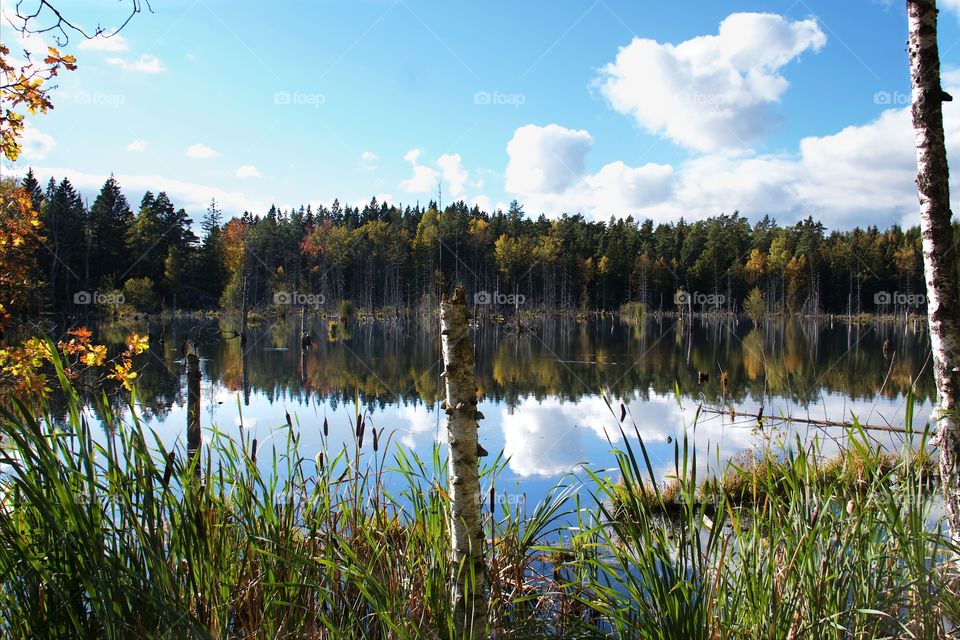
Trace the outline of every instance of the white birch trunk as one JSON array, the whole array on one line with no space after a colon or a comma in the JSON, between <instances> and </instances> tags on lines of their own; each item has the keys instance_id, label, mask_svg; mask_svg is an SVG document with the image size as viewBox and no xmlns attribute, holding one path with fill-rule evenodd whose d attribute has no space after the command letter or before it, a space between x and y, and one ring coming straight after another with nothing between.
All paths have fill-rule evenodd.
<instances>
[{"instance_id":1,"label":"white birch trunk","mask_svg":"<svg viewBox=\"0 0 960 640\"><path fill-rule=\"evenodd\" d=\"M443 406L448 416L449 474L451 504L452 566L452 602L459 638L486 638L487 616L487 575L484 557L484 535L482 526L477 433L479 416L474 379L474 352L467 332L468 316L464 289L459 285L452 297L441 299L440 322L446 396Z\"/></svg>"},{"instance_id":2,"label":"white birch trunk","mask_svg":"<svg viewBox=\"0 0 960 640\"><path fill-rule=\"evenodd\" d=\"M957 412L960 408L960 289L956 246L953 238L948 180L949 176L943 130L942 102L952 100L941 88L937 33L937 10L935 0L907 0L909 35L908 45L912 84L912 111L917 154L919 199L928 314L937 396L937 404L933 417L936 427L935 442L939 448L941 477L952 537L960 543L960 489L958 482L960 455L960 423Z\"/></svg>"}]
</instances>

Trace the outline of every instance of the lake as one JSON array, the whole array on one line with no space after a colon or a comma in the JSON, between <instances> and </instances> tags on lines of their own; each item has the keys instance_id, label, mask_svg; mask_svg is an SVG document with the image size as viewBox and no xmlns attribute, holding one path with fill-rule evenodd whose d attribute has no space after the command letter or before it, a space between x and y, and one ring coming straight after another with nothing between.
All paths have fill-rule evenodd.
<instances>
[{"instance_id":1,"label":"lake","mask_svg":"<svg viewBox=\"0 0 960 640\"><path fill-rule=\"evenodd\" d=\"M850 324L825 320L771 321L756 329L749 320L663 317L631 322L608 316L542 318L518 333L512 325L486 322L472 331L481 409L480 442L494 456L502 450L508 464L496 483L506 494L538 498L570 472L583 477L582 466L603 470L615 465L611 449L622 444L620 402L628 414L622 425L632 443L642 435L656 474L662 479L673 473L675 444L687 434L702 472L714 471L730 459L772 444L819 441L827 455L835 450L845 430L784 422L778 416L848 421L854 414L863 424L903 426L910 387L914 389L918 430L927 422L934 393L925 323ZM328 450L352 442L356 411L365 414L368 428L384 429L380 442L411 449L428 459L436 442L445 442L445 414L438 408L442 392L438 321L426 315L418 319L369 319L331 325L317 316L309 326L314 342L301 351L299 319L289 318L251 326L245 348L233 337L236 321L180 318L164 324L162 344L155 338L142 360L138 389L139 414L167 445L185 444L186 406L185 369L179 345L188 338L195 343L202 369L201 423L208 438L212 426L236 436L242 424L248 436L258 439L260 460L270 460L263 450L286 440L288 412L300 439L300 454L312 458L322 447L322 422L329 423ZM94 338L117 345L131 329L146 332L146 325L104 325ZM903 434L871 430L870 436L889 448L899 447ZM751 414L704 413L694 422L699 404ZM765 428L758 430L756 415L762 404Z\"/></svg>"}]
</instances>

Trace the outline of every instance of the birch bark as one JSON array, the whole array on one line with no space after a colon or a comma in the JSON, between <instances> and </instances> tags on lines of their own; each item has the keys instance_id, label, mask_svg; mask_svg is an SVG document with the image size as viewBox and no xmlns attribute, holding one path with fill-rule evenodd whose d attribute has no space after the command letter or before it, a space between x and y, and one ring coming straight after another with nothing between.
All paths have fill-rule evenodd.
<instances>
[{"instance_id":1,"label":"birch bark","mask_svg":"<svg viewBox=\"0 0 960 640\"><path fill-rule=\"evenodd\" d=\"M451 506L452 564L452 602L459 637L477 639L486 637L488 607L487 600L487 575L484 557L484 535L482 526L477 434L479 416L474 379L474 355L468 332L468 316L464 287L458 286L451 298L441 298L440 321L446 397L442 407L446 410L449 448L449 475Z\"/></svg>"},{"instance_id":2,"label":"birch bark","mask_svg":"<svg viewBox=\"0 0 960 640\"><path fill-rule=\"evenodd\" d=\"M936 427L935 441L939 449L941 477L952 537L960 543L960 491L957 486L960 458L960 421L957 413L960 408L960 283L958 279L957 247L954 242L951 218L948 169L943 126L942 103L953 99L941 89L940 65L937 41L937 12L935 0L907 0L909 32L908 46L912 86L912 111L918 167L917 183L919 196L924 268L927 294L927 307L937 394L937 404L933 417Z\"/></svg>"}]
</instances>

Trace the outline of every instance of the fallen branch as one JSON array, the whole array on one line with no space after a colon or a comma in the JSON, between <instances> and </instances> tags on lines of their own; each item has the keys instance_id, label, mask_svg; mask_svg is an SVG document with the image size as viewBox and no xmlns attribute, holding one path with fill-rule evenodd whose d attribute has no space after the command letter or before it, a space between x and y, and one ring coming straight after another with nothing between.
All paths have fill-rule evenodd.
<instances>
[{"instance_id":1,"label":"fallen branch","mask_svg":"<svg viewBox=\"0 0 960 640\"><path fill-rule=\"evenodd\" d=\"M757 426L762 429L765 423L773 422L805 424L820 427L828 427L849 428L854 426L854 421L817 420L819 419L787 416L763 416L763 406L756 412L739 410L733 407L727 408L712 407L700 405L701 412L719 415L728 415L732 418L739 416L756 418ZM911 432L904 428L886 425L879 425L857 423L858 427L868 430L897 433L906 433Z\"/></svg>"}]
</instances>

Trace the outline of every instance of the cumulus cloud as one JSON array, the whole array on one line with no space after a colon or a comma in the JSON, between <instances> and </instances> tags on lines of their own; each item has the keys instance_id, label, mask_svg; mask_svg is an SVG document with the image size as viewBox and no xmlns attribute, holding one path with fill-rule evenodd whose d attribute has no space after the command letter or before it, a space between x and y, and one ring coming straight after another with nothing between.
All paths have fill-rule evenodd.
<instances>
[{"instance_id":1,"label":"cumulus cloud","mask_svg":"<svg viewBox=\"0 0 960 640\"><path fill-rule=\"evenodd\" d=\"M662 202L672 193L673 171L670 166L649 163L641 167L632 167L618 161L607 164L594 174L589 174L586 169L586 158L593 145L593 139L587 131L567 129L555 123L546 126L526 125L517 129L507 146L509 160L505 174L505 189L524 202L533 213L558 214L562 211L607 214L615 212L624 216L639 208Z\"/></svg>"},{"instance_id":2,"label":"cumulus cloud","mask_svg":"<svg viewBox=\"0 0 960 640\"><path fill-rule=\"evenodd\" d=\"M261 212L266 211L271 203L248 195L243 192L225 190L214 186L172 179L161 175L118 174L114 176L131 202L138 202L145 191L149 190L155 193L165 191L178 208L182 207L189 213L194 214L194 219L198 221L213 197L228 215L239 214L244 211ZM79 190L90 197L92 201L110 173L89 173L69 168L34 166L33 169L38 178L45 182L50 176L59 179L66 177ZM21 168L19 173L25 173L27 169Z\"/></svg>"},{"instance_id":3,"label":"cumulus cloud","mask_svg":"<svg viewBox=\"0 0 960 640\"><path fill-rule=\"evenodd\" d=\"M205 144L200 143L196 143L187 148L185 155L192 158L201 159L209 158L222 155Z\"/></svg>"},{"instance_id":4,"label":"cumulus cloud","mask_svg":"<svg viewBox=\"0 0 960 640\"><path fill-rule=\"evenodd\" d=\"M78 44L78 49L83 50L111 52L122 52L128 50L128 42L122 35L118 34L107 37L101 35L97 37L89 39L84 39Z\"/></svg>"},{"instance_id":5,"label":"cumulus cloud","mask_svg":"<svg viewBox=\"0 0 960 640\"><path fill-rule=\"evenodd\" d=\"M414 148L405 154L404 159L411 164L413 173L411 177L401 182L400 187L405 191L412 193L428 193L436 190L438 180L442 179L446 184L445 193L455 199L465 198L466 188L469 182L469 173L464 167L460 154L443 154L432 164L420 164L421 150Z\"/></svg>"},{"instance_id":6,"label":"cumulus cloud","mask_svg":"<svg viewBox=\"0 0 960 640\"><path fill-rule=\"evenodd\" d=\"M142 152L146 150L147 146L146 142L140 139L135 139L129 143L126 147L126 151L137 152Z\"/></svg>"},{"instance_id":7,"label":"cumulus cloud","mask_svg":"<svg viewBox=\"0 0 960 640\"><path fill-rule=\"evenodd\" d=\"M681 146L705 152L747 148L775 124L778 118L773 108L788 87L788 82L779 72L786 65L807 50L818 51L826 42L826 37L814 19L790 21L778 15L761 13L734 13L723 20L716 35L699 36L676 45L643 38L634 38L630 44L620 49L615 60L604 67L597 82L601 93L616 111L633 117L640 127L664 135Z\"/></svg>"},{"instance_id":8,"label":"cumulus cloud","mask_svg":"<svg viewBox=\"0 0 960 640\"><path fill-rule=\"evenodd\" d=\"M241 178L258 178L262 177L260 172L255 166L251 165L243 165L238 167L235 173L236 177Z\"/></svg>"},{"instance_id":9,"label":"cumulus cloud","mask_svg":"<svg viewBox=\"0 0 960 640\"><path fill-rule=\"evenodd\" d=\"M131 62L119 57L110 57L106 58L107 62L129 71L154 74L166 71L158 57L150 54L143 54L136 60Z\"/></svg>"},{"instance_id":10,"label":"cumulus cloud","mask_svg":"<svg viewBox=\"0 0 960 640\"><path fill-rule=\"evenodd\" d=\"M489 196L483 195L479 195L472 198L470 202L471 206L476 206L480 208L480 210L487 212L493 212L492 206L492 202Z\"/></svg>"},{"instance_id":11,"label":"cumulus cloud","mask_svg":"<svg viewBox=\"0 0 960 640\"><path fill-rule=\"evenodd\" d=\"M568 129L554 123L543 127L530 124L517 129L507 146L509 160L505 176L505 187L507 191L519 194L553 194L562 192L585 174L585 159L593 144L593 139L586 131Z\"/></svg>"},{"instance_id":12,"label":"cumulus cloud","mask_svg":"<svg viewBox=\"0 0 960 640\"><path fill-rule=\"evenodd\" d=\"M507 190L519 199L531 214L581 213L598 218L631 215L666 222L681 218L700 219L737 210L754 220L768 214L788 223L811 215L831 228L847 228L858 225L917 225L916 160L909 106L886 110L869 122L850 126L830 135L804 137L792 153L731 155L721 152L697 155L674 166L653 164L633 168L619 161L609 163L594 174L578 171L572 172L551 153L536 151L550 145L517 146L518 134L508 145ZM950 163L960 163L960 110L944 108L944 125ZM573 133L561 128L535 127L539 132L535 139L552 135L569 140ZM948 72L943 75L947 91L960 94L960 73ZM960 176L951 176L952 193L960 193ZM531 125L516 130L529 138ZM573 157L583 159L579 151Z\"/></svg>"},{"instance_id":13,"label":"cumulus cloud","mask_svg":"<svg viewBox=\"0 0 960 640\"><path fill-rule=\"evenodd\" d=\"M768 213L788 222L811 215L834 229L862 225L917 224L916 162L909 107L888 110L872 121L862 125L850 126L832 135L807 137L800 141L798 153L790 155L767 155L735 159L705 155L687 162L681 167L677 198L660 215L702 217L738 209L752 218ZM951 161L955 163L960 147L960 115L945 109L945 129ZM960 182L953 179L954 192Z\"/></svg>"},{"instance_id":14,"label":"cumulus cloud","mask_svg":"<svg viewBox=\"0 0 960 640\"><path fill-rule=\"evenodd\" d=\"M469 178L469 173L463 168L462 161L460 154L445 154L438 157L437 164L440 169L442 177L447 183L448 193L454 198L460 198L464 193L466 184Z\"/></svg>"},{"instance_id":15,"label":"cumulus cloud","mask_svg":"<svg viewBox=\"0 0 960 640\"><path fill-rule=\"evenodd\" d=\"M413 172L412 176L408 179L401 182L400 187L405 191L412 193L425 193L434 191L439 174L436 170L429 166L419 164L419 158L422 152L418 149L412 149L405 154L404 159L411 164Z\"/></svg>"},{"instance_id":16,"label":"cumulus cloud","mask_svg":"<svg viewBox=\"0 0 960 640\"><path fill-rule=\"evenodd\" d=\"M46 158L56 145L56 141L52 135L42 132L28 123L25 124L20 141L22 150L22 155L25 159L38 160L42 160Z\"/></svg>"}]
</instances>

